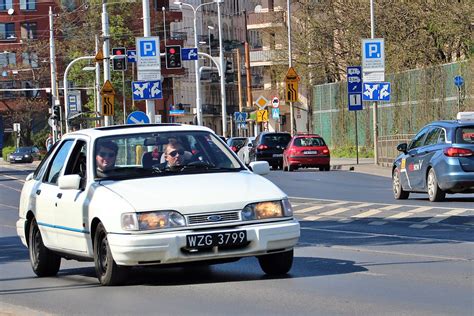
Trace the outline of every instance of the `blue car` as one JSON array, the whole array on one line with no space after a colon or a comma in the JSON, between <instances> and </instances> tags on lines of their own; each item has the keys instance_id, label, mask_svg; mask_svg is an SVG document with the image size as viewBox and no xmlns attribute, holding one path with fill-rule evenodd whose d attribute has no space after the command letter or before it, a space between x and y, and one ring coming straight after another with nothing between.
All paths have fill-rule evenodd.
<instances>
[{"instance_id":1,"label":"blue car","mask_svg":"<svg viewBox=\"0 0 474 316\"><path fill-rule=\"evenodd\" d=\"M395 199L408 199L410 192L423 193L428 193L429 200L433 202L443 200L447 194L460 193L474 193L474 112L459 112L456 120L432 122L421 129L409 144L405 143L399 144L396 149L402 153L394 161L392 171L393 192Z\"/></svg>"}]
</instances>

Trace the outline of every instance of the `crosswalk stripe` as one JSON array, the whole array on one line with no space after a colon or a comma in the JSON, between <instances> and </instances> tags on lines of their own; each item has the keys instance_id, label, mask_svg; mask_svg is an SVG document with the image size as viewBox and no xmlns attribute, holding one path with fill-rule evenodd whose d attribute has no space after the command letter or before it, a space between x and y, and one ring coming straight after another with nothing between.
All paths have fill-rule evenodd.
<instances>
[{"instance_id":1,"label":"crosswalk stripe","mask_svg":"<svg viewBox=\"0 0 474 316\"><path fill-rule=\"evenodd\" d=\"M398 208L403 207L403 205L389 205L384 207L378 208L381 210L392 210Z\"/></svg>"},{"instance_id":2,"label":"crosswalk stripe","mask_svg":"<svg viewBox=\"0 0 474 316\"><path fill-rule=\"evenodd\" d=\"M442 214L438 214L422 222L423 223L438 223L442 221L451 216L455 216L465 212L468 210L462 209L456 209L444 213Z\"/></svg>"},{"instance_id":3,"label":"crosswalk stripe","mask_svg":"<svg viewBox=\"0 0 474 316\"><path fill-rule=\"evenodd\" d=\"M319 219L323 217L321 216L309 216L302 219L305 220L314 221Z\"/></svg>"},{"instance_id":4,"label":"crosswalk stripe","mask_svg":"<svg viewBox=\"0 0 474 316\"><path fill-rule=\"evenodd\" d=\"M329 206L326 204L322 204L324 205L320 205L312 206L298 210L293 211L295 212L293 213L298 214L309 212L311 211L320 209Z\"/></svg>"},{"instance_id":5,"label":"crosswalk stripe","mask_svg":"<svg viewBox=\"0 0 474 316\"><path fill-rule=\"evenodd\" d=\"M372 216L376 214L381 213L381 211L376 209L374 209L361 213L357 214L352 216L352 218L363 218Z\"/></svg>"},{"instance_id":6,"label":"crosswalk stripe","mask_svg":"<svg viewBox=\"0 0 474 316\"><path fill-rule=\"evenodd\" d=\"M333 210L321 213L318 215L329 216L335 215L341 213L342 213L349 210L349 208L345 207L341 207L343 208L338 208Z\"/></svg>"},{"instance_id":7,"label":"crosswalk stripe","mask_svg":"<svg viewBox=\"0 0 474 316\"><path fill-rule=\"evenodd\" d=\"M416 214L432 209L432 207L419 207L413 210L405 211L386 217L385 219L389 220L405 218L410 216L414 214Z\"/></svg>"}]
</instances>

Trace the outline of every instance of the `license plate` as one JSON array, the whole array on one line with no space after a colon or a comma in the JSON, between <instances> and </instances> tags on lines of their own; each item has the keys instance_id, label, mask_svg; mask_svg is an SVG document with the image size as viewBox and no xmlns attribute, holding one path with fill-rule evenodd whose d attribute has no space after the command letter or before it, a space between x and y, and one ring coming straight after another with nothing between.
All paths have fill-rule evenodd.
<instances>
[{"instance_id":1,"label":"license plate","mask_svg":"<svg viewBox=\"0 0 474 316\"><path fill-rule=\"evenodd\" d=\"M22 158L20 157L16 157L15 160L22 160Z\"/></svg>"},{"instance_id":2,"label":"license plate","mask_svg":"<svg viewBox=\"0 0 474 316\"><path fill-rule=\"evenodd\" d=\"M273 154L273 157L283 157L283 154Z\"/></svg>"},{"instance_id":3,"label":"license plate","mask_svg":"<svg viewBox=\"0 0 474 316\"><path fill-rule=\"evenodd\" d=\"M306 155L313 155L319 153L316 151L304 151L303 153Z\"/></svg>"},{"instance_id":4,"label":"license plate","mask_svg":"<svg viewBox=\"0 0 474 316\"><path fill-rule=\"evenodd\" d=\"M236 246L245 245L247 242L247 236L246 231L235 231L231 232L227 232L213 233L201 234L187 235L186 240L187 248L199 249L202 248L208 248L216 246Z\"/></svg>"}]
</instances>

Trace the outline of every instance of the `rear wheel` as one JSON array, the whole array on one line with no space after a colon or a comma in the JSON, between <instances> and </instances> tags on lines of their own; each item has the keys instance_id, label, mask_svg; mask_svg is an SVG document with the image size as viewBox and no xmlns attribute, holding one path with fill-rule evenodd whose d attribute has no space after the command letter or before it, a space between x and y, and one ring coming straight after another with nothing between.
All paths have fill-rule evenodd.
<instances>
[{"instance_id":1,"label":"rear wheel","mask_svg":"<svg viewBox=\"0 0 474 316\"><path fill-rule=\"evenodd\" d=\"M427 183L429 199L431 202L435 202L444 200L446 193L440 189L438 183L436 175L434 169L430 169L427 179Z\"/></svg>"},{"instance_id":2,"label":"rear wheel","mask_svg":"<svg viewBox=\"0 0 474 316\"><path fill-rule=\"evenodd\" d=\"M261 268L266 274L273 275L282 275L288 273L292 266L294 254L293 255L293 249L288 251L266 255L257 257Z\"/></svg>"},{"instance_id":3,"label":"rear wheel","mask_svg":"<svg viewBox=\"0 0 474 316\"><path fill-rule=\"evenodd\" d=\"M128 268L123 266L118 266L113 259L109 244L108 245L107 233L102 223L99 223L97 227L94 239L94 260L96 273L99 280L102 285L110 286L122 284L126 280L128 273Z\"/></svg>"},{"instance_id":4,"label":"rear wheel","mask_svg":"<svg viewBox=\"0 0 474 316\"><path fill-rule=\"evenodd\" d=\"M400 172L396 167L393 171L392 178L392 183L394 198L398 200L399 199L407 199L409 196L409 192L404 190L403 190L401 182L400 173Z\"/></svg>"},{"instance_id":5,"label":"rear wheel","mask_svg":"<svg viewBox=\"0 0 474 316\"><path fill-rule=\"evenodd\" d=\"M60 268L61 259L62 258L52 252L47 248L45 246L42 239L41 233L38 227L36 220L33 218L31 221L29 233L29 252L31 265L34 272L37 276L42 277L53 276L57 274Z\"/></svg>"}]
</instances>

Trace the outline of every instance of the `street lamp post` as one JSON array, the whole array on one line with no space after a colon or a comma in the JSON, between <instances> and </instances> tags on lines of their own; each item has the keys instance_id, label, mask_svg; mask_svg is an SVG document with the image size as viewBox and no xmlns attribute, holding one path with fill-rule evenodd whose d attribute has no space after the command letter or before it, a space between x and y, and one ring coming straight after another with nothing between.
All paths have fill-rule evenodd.
<instances>
[{"instance_id":1,"label":"street lamp post","mask_svg":"<svg viewBox=\"0 0 474 316\"><path fill-rule=\"evenodd\" d=\"M227 121L226 106L225 83L224 55L223 54L222 32L221 13L221 5L224 0L213 0L217 3L218 9L218 19L219 41L219 51L220 59L221 75L220 79L221 95L222 117L222 134L225 138L227 135Z\"/></svg>"},{"instance_id":2,"label":"street lamp post","mask_svg":"<svg viewBox=\"0 0 474 316\"><path fill-rule=\"evenodd\" d=\"M200 91L199 65L199 60L194 60L195 70L196 92L196 105L197 125L203 125L202 116L202 109ZM190 4L177 1L173 4L179 5L181 10L183 6L190 7L193 11L194 38L194 45L197 49L198 45L197 24L197 12L199 8L205 5L211 4L214 2L203 3L195 7Z\"/></svg>"}]
</instances>

